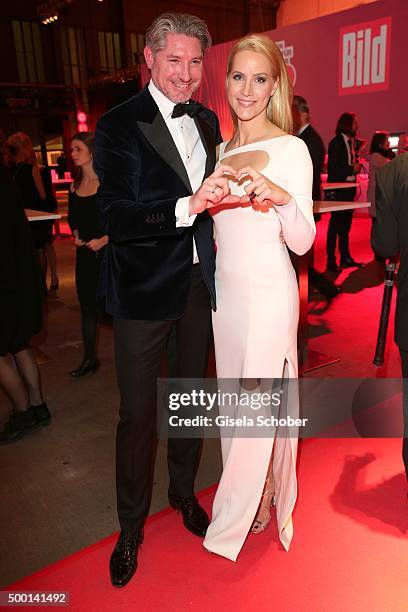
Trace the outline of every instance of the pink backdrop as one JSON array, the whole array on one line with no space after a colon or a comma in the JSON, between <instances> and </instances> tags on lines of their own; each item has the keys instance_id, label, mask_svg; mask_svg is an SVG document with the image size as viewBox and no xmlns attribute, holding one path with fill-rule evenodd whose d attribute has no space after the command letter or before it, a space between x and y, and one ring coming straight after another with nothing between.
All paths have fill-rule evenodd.
<instances>
[{"instance_id":1,"label":"pink backdrop","mask_svg":"<svg viewBox=\"0 0 408 612\"><path fill-rule=\"evenodd\" d=\"M312 113L312 121L326 143L333 137L337 119L343 111L353 111L358 114L360 122L360 135L370 140L376 130L383 129L393 132L408 131L408 0L383 0L378 2L335 14L267 32L275 42L279 42L289 65L289 71L295 78L295 93L302 95L308 100ZM217 112L225 139L230 135L231 125L225 94L225 75L227 54L233 42L214 46L206 55L204 78L200 89L194 97ZM346 50L346 59L352 57L343 67L343 46ZM381 46L375 43L376 38L382 31ZM375 67L385 68L386 74L380 75ZM341 88L343 77L347 81L345 89ZM386 32L379 30L382 24L386 24ZM354 77L357 87L349 86Z\"/></svg>"},{"instance_id":2,"label":"pink backdrop","mask_svg":"<svg viewBox=\"0 0 408 612\"><path fill-rule=\"evenodd\" d=\"M291 63L290 73L296 72L294 91L308 100L312 113L312 121L326 143L333 137L337 119L342 112L351 110L358 114L360 123L360 135L369 139L376 130L383 129L393 132L408 131L408 0L385 0L332 15L267 32L275 42L284 41L284 50L290 57L286 60ZM358 91L350 92L350 88L340 89L342 73L342 41L340 34L341 29L362 31L364 36L369 27L374 35L378 33L377 24L370 24L376 20L384 21L391 16L391 27L387 28L387 43L389 47L386 69L388 74L388 88L372 92L373 86L370 82ZM219 117L224 137L229 137L231 125L224 91L226 60L232 42L212 47L206 58L204 79L197 97L202 102L215 110ZM364 48L361 61L364 82L364 61L368 62ZM376 87L387 87L380 83Z\"/></svg>"}]
</instances>

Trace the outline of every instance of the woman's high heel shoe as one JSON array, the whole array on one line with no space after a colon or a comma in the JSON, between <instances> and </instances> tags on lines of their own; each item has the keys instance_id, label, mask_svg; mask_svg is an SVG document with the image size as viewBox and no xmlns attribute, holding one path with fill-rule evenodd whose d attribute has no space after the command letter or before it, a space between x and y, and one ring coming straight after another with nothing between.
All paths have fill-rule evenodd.
<instances>
[{"instance_id":1,"label":"woman's high heel shoe","mask_svg":"<svg viewBox=\"0 0 408 612\"><path fill-rule=\"evenodd\" d=\"M251 533L260 533L264 531L268 526L271 519L270 508L275 505L275 490L274 483L272 477L265 482L265 486L264 491L261 498L260 503L256 517L253 522L251 529Z\"/></svg>"}]
</instances>

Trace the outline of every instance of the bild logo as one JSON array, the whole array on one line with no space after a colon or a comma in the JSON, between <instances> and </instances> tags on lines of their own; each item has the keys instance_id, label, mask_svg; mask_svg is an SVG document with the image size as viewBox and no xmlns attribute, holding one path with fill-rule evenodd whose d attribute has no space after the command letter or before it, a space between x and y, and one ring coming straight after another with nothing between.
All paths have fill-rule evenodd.
<instances>
[{"instance_id":1,"label":"bild logo","mask_svg":"<svg viewBox=\"0 0 408 612\"><path fill-rule=\"evenodd\" d=\"M294 55L294 49L293 45L286 45L284 40L276 41L276 44L281 52L285 63L288 75L294 87L296 83L296 69L293 63L292 63Z\"/></svg>"},{"instance_id":2,"label":"bild logo","mask_svg":"<svg viewBox=\"0 0 408 612\"><path fill-rule=\"evenodd\" d=\"M339 75L339 91L340 95L364 93L388 89L389 83L390 57L391 27L391 16L377 20L342 28L340 32Z\"/></svg>"}]
</instances>

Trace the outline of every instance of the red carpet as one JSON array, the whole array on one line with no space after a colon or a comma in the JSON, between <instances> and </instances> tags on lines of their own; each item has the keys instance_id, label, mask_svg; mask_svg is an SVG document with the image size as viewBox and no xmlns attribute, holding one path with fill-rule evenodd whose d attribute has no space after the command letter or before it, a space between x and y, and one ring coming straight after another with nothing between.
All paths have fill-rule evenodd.
<instances>
[{"instance_id":1,"label":"red carpet","mask_svg":"<svg viewBox=\"0 0 408 612\"><path fill-rule=\"evenodd\" d=\"M13 585L10 589L70 591L71 609L98 612L127 610L150 611L177 610L251 611L306 612L406 612L408 608L408 516L407 487L401 459L400 439L321 439L306 441L301 448L299 460L299 496L294 515L295 534L290 552L286 553L279 543L274 520L264 534L250 536L236 564L205 552L199 539L186 532L174 511L166 510L149 519L138 572L125 590L114 590L109 582L108 562L116 537L111 537ZM312 301L310 318L311 348L338 356L340 361L334 365L312 372L310 376L359 377L400 376L398 353L392 341L392 323L384 368L377 369L372 364L382 293L383 271L374 262L368 246L370 222L367 218L355 218L351 235L351 252L355 258L370 263L362 270L345 270L336 280L344 292L326 309L319 311L320 303ZM319 223L316 245L316 267L322 271L325 263L324 245L328 216ZM202 493L201 500L210 511L213 494L212 490Z\"/></svg>"},{"instance_id":2,"label":"red carpet","mask_svg":"<svg viewBox=\"0 0 408 612\"><path fill-rule=\"evenodd\" d=\"M295 534L291 550L287 554L279 544L274 520L264 534L249 536L237 564L208 553L202 548L200 540L186 532L175 512L166 510L148 520L144 547L140 555L140 568L131 583L123 590L112 589L109 581L108 562L115 538L111 537L13 585L10 589L70 591L72 610L107 611L134 610L142 611L181 610L273 610L293 612L351 612L364 610L406 612L408 599L408 547L407 543L408 513L405 477L401 472L400 441L391 439L377 440L366 439L330 440L323 439L304 442L300 455L299 497L294 516ZM213 490L202 494L202 503L210 510Z\"/></svg>"},{"instance_id":3,"label":"red carpet","mask_svg":"<svg viewBox=\"0 0 408 612\"><path fill-rule=\"evenodd\" d=\"M384 367L378 368L372 364L375 350L382 301L384 277L384 266L374 261L374 256L370 248L370 236L371 220L361 212L353 220L350 236L350 248L352 256L357 260L366 263L363 269L350 268L329 277L342 288L342 293L325 310L325 302L315 302L316 296L312 297L308 320L309 326L310 348L341 359L337 364L312 372L308 376L345 378L350 377L360 378L371 377L401 377L399 353L393 341L394 326L395 290L393 297ZM317 235L315 243L315 267L320 271L324 271L326 264L325 245L329 215L325 214L317 225Z\"/></svg>"}]
</instances>

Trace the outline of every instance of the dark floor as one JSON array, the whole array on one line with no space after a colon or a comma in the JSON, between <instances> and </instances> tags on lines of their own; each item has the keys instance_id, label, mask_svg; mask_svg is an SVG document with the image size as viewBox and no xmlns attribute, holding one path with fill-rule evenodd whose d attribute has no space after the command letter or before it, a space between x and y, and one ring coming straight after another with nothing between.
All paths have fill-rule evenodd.
<instances>
[{"instance_id":1,"label":"dark floor","mask_svg":"<svg viewBox=\"0 0 408 612\"><path fill-rule=\"evenodd\" d=\"M34 342L41 349L38 355L41 363L41 372L45 397L52 415L52 424L14 443L0 446L0 480L1 484L0 525L0 588L51 563L95 542L117 530L114 476L114 442L118 403L112 348L112 331L109 325L101 326L99 344L100 370L81 380L72 380L68 372L81 361L82 349L80 330L80 317L73 279L74 249L70 239L54 241L58 258L59 292L49 292L46 302L46 330ZM220 471L219 443L216 439L205 442L196 490L204 488L216 482ZM161 441L158 450L151 511L155 512L167 505L167 475L165 442ZM6 419L10 408L9 401L0 389L0 427Z\"/></svg>"}]
</instances>

